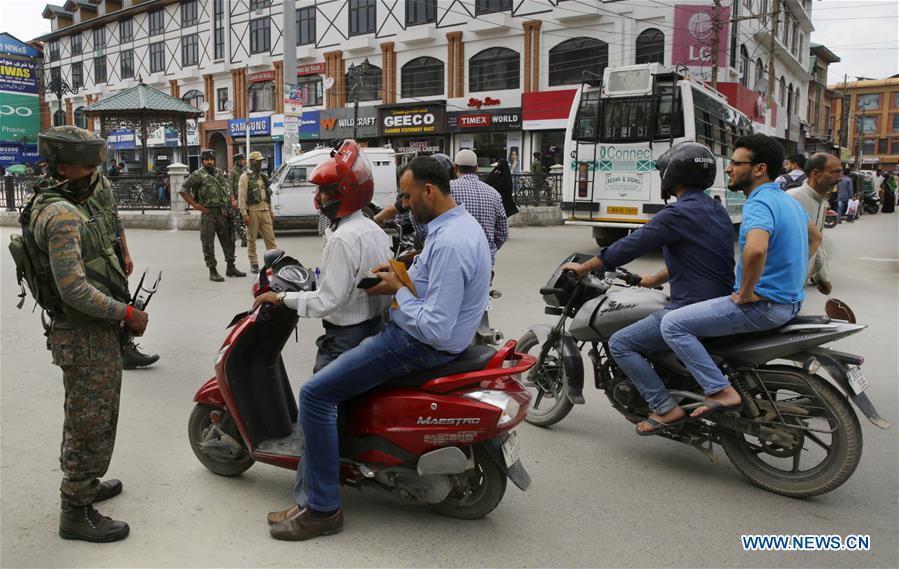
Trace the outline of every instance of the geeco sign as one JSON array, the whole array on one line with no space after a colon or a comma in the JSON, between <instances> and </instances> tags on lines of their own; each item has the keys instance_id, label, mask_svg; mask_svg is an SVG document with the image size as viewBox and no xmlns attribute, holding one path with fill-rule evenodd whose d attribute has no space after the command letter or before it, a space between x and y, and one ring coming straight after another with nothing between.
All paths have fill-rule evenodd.
<instances>
[{"instance_id":1,"label":"geeco sign","mask_svg":"<svg viewBox=\"0 0 899 569\"><path fill-rule=\"evenodd\" d=\"M444 125L445 111L443 105L424 105L416 104L411 106L389 107L379 108L379 127L381 136L435 134L444 132Z\"/></svg>"}]
</instances>

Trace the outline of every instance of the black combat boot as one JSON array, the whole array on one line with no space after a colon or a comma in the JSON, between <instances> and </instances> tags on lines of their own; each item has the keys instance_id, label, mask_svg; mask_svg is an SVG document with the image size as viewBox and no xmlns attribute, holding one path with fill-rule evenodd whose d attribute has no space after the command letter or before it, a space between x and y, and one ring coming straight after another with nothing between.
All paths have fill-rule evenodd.
<instances>
[{"instance_id":1,"label":"black combat boot","mask_svg":"<svg viewBox=\"0 0 899 569\"><path fill-rule=\"evenodd\" d=\"M242 248L246 248L247 246L247 240L246 238L242 238L241 242L241 246Z\"/></svg>"},{"instance_id":2,"label":"black combat boot","mask_svg":"<svg viewBox=\"0 0 899 569\"><path fill-rule=\"evenodd\" d=\"M251 273L256 274L260 273L259 272L259 269L258 264L254 263L252 263L250 269Z\"/></svg>"},{"instance_id":3,"label":"black combat boot","mask_svg":"<svg viewBox=\"0 0 899 569\"><path fill-rule=\"evenodd\" d=\"M99 486L98 490L93 501L95 503L109 499L118 495L123 491L123 485L119 479L110 479L110 480L102 481Z\"/></svg>"},{"instance_id":4,"label":"black combat boot","mask_svg":"<svg viewBox=\"0 0 899 569\"><path fill-rule=\"evenodd\" d=\"M128 536L130 529L127 523L113 520L97 512L91 505L81 506L70 505L63 502L58 534L65 539L74 539L92 542L111 542L121 540Z\"/></svg>"},{"instance_id":5,"label":"black combat boot","mask_svg":"<svg viewBox=\"0 0 899 569\"><path fill-rule=\"evenodd\" d=\"M234 263L227 264L226 276L231 277L245 277L246 273L239 271L236 267Z\"/></svg>"},{"instance_id":6,"label":"black combat boot","mask_svg":"<svg viewBox=\"0 0 899 569\"><path fill-rule=\"evenodd\" d=\"M139 351L138 344L136 344L132 338L128 343L123 346L122 351L122 357L123 369L127 370L131 370L152 365L159 360L159 355L155 354L151 355L145 354Z\"/></svg>"},{"instance_id":7,"label":"black combat boot","mask_svg":"<svg viewBox=\"0 0 899 569\"><path fill-rule=\"evenodd\" d=\"M215 282L224 282L225 279L218 273L215 267L211 267L209 270L209 280Z\"/></svg>"}]
</instances>

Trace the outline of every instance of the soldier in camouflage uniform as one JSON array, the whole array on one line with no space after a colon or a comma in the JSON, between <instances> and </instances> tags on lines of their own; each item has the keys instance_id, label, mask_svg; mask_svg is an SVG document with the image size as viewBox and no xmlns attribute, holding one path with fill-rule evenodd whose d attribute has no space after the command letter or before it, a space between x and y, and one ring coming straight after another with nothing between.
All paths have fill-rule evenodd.
<instances>
[{"instance_id":1,"label":"soldier in camouflage uniform","mask_svg":"<svg viewBox=\"0 0 899 569\"><path fill-rule=\"evenodd\" d=\"M232 208L235 233L241 237L241 247L247 248L247 229L239 210L238 203L238 185L241 175L245 172L246 158L241 152L233 156L233 161L234 165L228 174L227 179L232 201Z\"/></svg>"},{"instance_id":2,"label":"soldier in camouflage uniform","mask_svg":"<svg viewBox=\"0 0 899 569\"><path fill-rule=\"evenodd\" d=\"M123 223L118 213L110 181L105 177L101 176L101 182L97 186L88 202L90 208L97 221L104 224L104 230L106 234L115 236L112 244L127 277L131 275L134 265L129 251ZM133 337L127 330L123 330L120 335L122 347L122 357L123 369L132 370L141 367L148 367L160 359L156 353L152 355L142 353Z\"/></svg>"},{"instance_id":3,"label":"soldier in camouflage uniform","mask_svg":"<svg viewBox=\"0 0 899 569\"><path fill-rule=\"evenodd\" d=\"M214 245L214 239L216 235L223 250L227 265L226 274L229 278L247 276L235 267L235 257L233 227L231 217L231 200L225 177L221 170L215 167L215 153L207 149L201 152L202 167L191 174L183 185L180 194L184 200L201 213L201 241L205 261L209 271L209 280L222 283L225 279L217 272Z\"/></svg>"},{"instance_id":4,"label":"soldier in camouflage uniform","mask_svg":"<svg viewBox=\"0 0 899 569\"><path fill-rule=\"evenodd\" d=\"M267 250L276 248L273 226L274 217L271 200L271 195L268 177L260 170L264 157L260 152L254 151L249 154L249 169L240 177L238 185L238 195L239 207L245 223L248 227L248 255L251 266L251 272L258 273L259 269L256 248L257 235L261 233Z\"/></svg>"},{"instance_id":5,"label":"soldier in camouflage uniform","mask_svg":"<svg viewBox=\"0 0 899 569\"><path fill-rule=\"evenodd\" d=\"M99 481L107 470L113 449L118 415L122 368L118 335L122 322L136 335L142 335L148 323L147 314L128 305L127 282L124 271L112 248L114 237L107 224L97 220L90 205L90 198L102 179L96 168L105 159L106 144L103 139L78 127L64 126L50 129L39 136L39 151L48 162L49 173L37 182L33 196L20 217L26 250L35 267L39 301L52 320L47 340L55 364L62 368L65 390L65 418L60 462L64 476L61 486L62 509L58 533L64 538L100 542L117 541L129 534L129 524L100 515L91 504L121 493L122 485L118 480Z\"/></svg>"}]
</instances>

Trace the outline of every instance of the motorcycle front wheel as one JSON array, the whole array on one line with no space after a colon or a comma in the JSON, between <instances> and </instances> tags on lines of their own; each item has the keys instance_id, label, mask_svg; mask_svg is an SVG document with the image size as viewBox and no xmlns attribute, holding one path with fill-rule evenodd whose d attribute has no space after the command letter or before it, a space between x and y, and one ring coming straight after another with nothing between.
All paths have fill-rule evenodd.
<instances>
[{"instance_id":1,"label":"motorcycle front wheel","mask_svg":"<svg viewBox=\"0 0 899 569\"><path fill-rule=\"evenodd\" d=\"M864 211L868 214L877 214L880 210L880 203L866 203L864 206Z\"/></svg>"},{"instance_id":2,"label":"motorcycle front wheel","mask_svg":"<svg viewBox=\"0 0 899 569\"><path fill-rule=\"evenodd\" d=\"M722 446L734 466L752 483L768 491L790 497L805 498L830 492L844 483L854 472L860 461L862 449L862 433L858 419L845 397L827 381L819 376L810 375L797 368L786 366L769 366L761 369L760 378L764 389L757 390L753 397L764 415L756 419L762 426L793 437L791 443L779 443L761 439L747 434L722 436ZM775 403L772 410L766 390Z\"/></svg>"},{"instance_id":3,"label":"motorcycle front wheel","mask_svg":"<svg viewBox=\"0 0 899 569\"><path fill-rule=\"evenodd\" d=\"M531 355L538 358L537 362L523 379L523 383L531 394L532 400L525 419L529 423L542 427L548 427L562 420L573 409L573 403L567 398L568 388L568 381L562 362L561 346L555 346L550 349L545 358L538 360L542 347L535 333L530 330L517 341L517 351Z\"/></svg>"},{"instance_id":4,"label":"motorcycle front wheel","mask_svg":"<svg viewBox=\"0 0 899 569\"><path fill-rule=\"evenodd\" d=\"M190 445L195 455L202 464L213 473L223 476L235 476L241 474L252 466L254 462L247 449L228 412L210 405L199 403L194 408L190 416L188 428ZM226 434L239 441L243 449L243 453L238 457L228 460L215 457L207 453L201 445L206 439L213 427L212 412L221 412L220 426Z\"/></svg>"},{"instance_id":5,"label":"motorcycle front wheel","mask_svg":"<svg viewBox=\"0 0 899 569\"><path fill-rule=\"evenodd\" d=\"M472 520L484 517L498 506L504 495L507 482L507 476L503 471L485 451L476 447L474 451L474 467L462 474L453 477L458 481L458 485L443 502L427 505L431 510L437 513L451 518Z\"/></svg>"}]
</instances>

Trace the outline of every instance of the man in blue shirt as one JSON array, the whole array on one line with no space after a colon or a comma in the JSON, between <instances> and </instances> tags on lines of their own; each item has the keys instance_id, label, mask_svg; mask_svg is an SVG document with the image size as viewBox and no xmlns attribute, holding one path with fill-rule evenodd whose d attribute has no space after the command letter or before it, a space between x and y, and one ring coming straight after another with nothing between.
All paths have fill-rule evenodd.
<instances>
[{"instance_id":1,"label":"man in blue shirt","mask_svg":"<svg viewBox=\"0 0 899 569\"><path fill-rule=\"evenodd\" d=\"M370 295L394 295L398 307L391 310L392 321L384 330L343 354L311 377L300 390L299 414L304 440L304 450L294 495L296 507L269 514L272 537L286 540L302 540L338 532L342 529L339 489L339 458L336 419L338 404L373 388L392 378L449 363L470 345L487 304L491 274L491 256L487 240L479 224L450 194L448 173L433 157L418 157L410 163L399 181L405 207L410 207L416 218L428 226L428 239L422 252L408 272L415 292L405 286L387 264L373 268L382 281L366 291Z\"/></svg>"},{"instance_id":2,"label":"man in blue shirt","mask_svg":"<svg viewBox=\"0 0 899 569\"><path fill-rule=\"evenodd\" d=\"M774 329L788 322L798 313L804 298L804 287L809 259L821 243L821 234L797 201L782 191L770 173L778 172L783 161L783 151L779 143L772 138L758 133L740 138L734 143L735 149L726 170L729 176L729 189L743 192L748 198L744 204L742 225L740 231L740 259L737 271L735 292L730 295L698 303L672 311L662 318L661 329L665 341L689 370L706 394L708 403L697 408L691 416L698 417L712 410L740 407L741 397L712 359L699 339Z\"/></svg>"},{"instance_id":3,"label":"man in blue shirt","mask_svg":"<svg viewBox=\"0 0 899 569\"><path fill-rule=\"evenodd\" d=\"M667 313L680 307L728 294L734 285L733 230L732 221L721 203L705 194L704 190L713 185L716 175L715 157L706 146L692 142L684 142L672 148L657 160L663 193L674 193L678 200L659 211L646 225L602 251L599 256L583 264L570 264L566 266L583 276L588 270L621 266L647 253L662 249L665 266L655 275L643 277L641 286L651 287L670 282L670 301L665 308L615 333L608 342L612 356L638 389L654 413L636 427L638 435L648 435L684 419L685 413L670 395L659 375L645 358L645 354L670 350L661 335L660 322Z\"/></svg>"},{"instance_id":4,"label":"man in blue shirt","mask_svg":"<svg viewBox=\"0 0 899 569\"><path fill-rule=\"evenodd\" d=\"M837 211L837 222L842 224L842 218L846 213L849 200L852 199L854 192L854 185L848 168L844 168L844 172L841 179L837 184L837 189L838 193L837 200L838 204ZM853 222L854 220L850 218L846 218L848 222Z\"/></svg>"}]
</instances>

